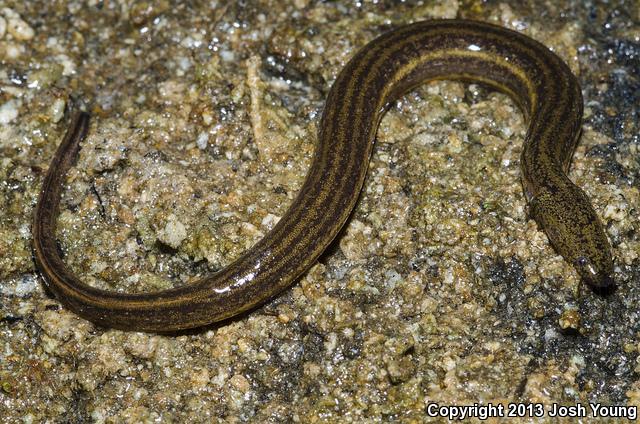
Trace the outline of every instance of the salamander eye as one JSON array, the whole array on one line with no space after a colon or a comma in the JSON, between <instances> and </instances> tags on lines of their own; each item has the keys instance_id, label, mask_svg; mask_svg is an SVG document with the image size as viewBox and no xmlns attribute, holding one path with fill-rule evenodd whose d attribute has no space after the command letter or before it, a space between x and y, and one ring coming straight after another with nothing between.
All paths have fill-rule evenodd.
<instances>
[{"instance_id":1,"label":"salamander eye","mask_svg":"<svg viewBox=\"0 0 640 424\"><path fill-rule=\"evenodd\" d=\"M596 276L598 273L595 266L589 258L584 256L579 256L575 261L575 265L578 271L582 276L584 278L590 279Z\"/></svg>"}]
</instances>

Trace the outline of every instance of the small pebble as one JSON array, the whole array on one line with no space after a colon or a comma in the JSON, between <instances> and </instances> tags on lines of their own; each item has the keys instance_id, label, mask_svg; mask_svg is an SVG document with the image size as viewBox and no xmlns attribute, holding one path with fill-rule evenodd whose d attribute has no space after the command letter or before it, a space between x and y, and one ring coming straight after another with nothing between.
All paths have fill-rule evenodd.
<instances>
[{"instance_id":1,"label":"small pebble","mask_svg":"<svg viewBox=\"0 0 640 424\"><path fill-rule=\"evenodd\" d=\"M191 386L196 389L201 389L207 386L210 381L210 375L208 369L204 368L196 368L191 372L190 378Z\"/></svg>"},{"instance_id":2,"label":"small pebble","mask_svg":"<svg viewBox=\"0 0 640 424\"><path fill-rule=\"evenodd\" d=\"M1 16L0 17L0 38L1 40L4 36L6 32L7 24L5 19Z\"/></svg>"},{"instance_id":3,"label":"small pebble","mask_svg":"<svg viewBox=\"0 0 640 424\"><path fill-rule=\"evenodd\" d=\"M141 26L153 21L154 18L170 9L170 5L168 1L164 0L158 1L142 1L134 2L129 15L132 22L137 26Z\"/></svg>"},{"instance_id":4,"label":"small pebble","mask_svg":"<svg viewBox=\"0 0 640 424\"><path fill-rule=\"evenodd\" d=\"M154 355L158 346L159 337L155 336L151 336L147 334L139 333L129 333L124 348L128 353L135 357L143 359L151 359Z\"/></svg>"},{"instance_id":5,"label":"small pebble","mask_svg":"<svg viewBox=\"0 0 640 424\"><path fill-rule=\"evenodd\" d=\"M25 46L12 42L6 42L2 44L4 45L0 45L0 55L4 56L7 59L13 60L17 59L25 53Z\"/></svg>"},{"instance_id":6,"label":"small pebble","mask_svg":"<svg viewBox=\"0 0 640 424\"><path fill-rule=\"evenodd\" d=\"M52 122L56 123L60 121L64 115L64 111L66 104L65 100L61 99L56 99L51 105L50 107L50 111Z\"/></svg>"},{"instance_id":7,"label":"small pebble","mask_svg":"<svg viewBox=\"0 0 640 424\"><path fill-rule=\"evenodd\" d=\"M262 219L261 224L263 227L269 230L271 229L277 224L281 217L273 214L269 213Z\"/></svg>"},{"instance_id":8,"label":"small pebble","mask_svg":"<svg viewBox=\"0 0 640 424\"><path fill-rule=\"evenodd\" d=\"M0 124L7 124L11 122L18 117L18 112L21 105L20 101L16 99L5 102L0 108Z\"/></svg>"},{"instance_id":9,"label":"small pebble","mask_svg":"<svg viewBox=\"0 0 640 424\"><path fill-rule=\"evenodd\" d=\"M7 19L7 29L10 34L16 39L21 41L30 40L35 36L35 32L17 13L12 10L8 8L4 8L3 13Z\"/></svg>"},{"instance_id":10,"label":"small pebble","mask_svg":"<svg viewBox=\"0 0 640 424\"><path fill-rule=\"evenodd\" d=\"M168 221L165 226L164 230L160 232L159 237L161 241L174 248L178 248L182 242L187 236L187 232L185 227L183 223L181 223L175 215L171 215Z\"/></svg>"},{"instance_id":11,"label":"small pebble","mask_svg":"<svg viewBox=\"0 0 640 424\"><path fill-rule=\"evenodd\" d=\"M229 380L230 383L232 387L239 391L243 393L245 393L250 389L251 385L247 378L240 374L234 374Z\"/></svg>"},{"instance_id":12,"label":"small pebble","mask_svg":"<svg viewBox=\"0 0 640 424\"><path fill-rule=\"evenodd\" d=\"M559 319L559 324L562 329L578 329L580 324L581 318L579 311L572 309L566 309L561 315Z\"/></svg>"},{"instance_id":13,"label":"small pebble","mask_svg":"<svg viewBox=\"0 0 640 424\"><path fill-rule=\"evenodd\" d=\"M198 148L202 150L206 149L206 148L208 144L209 136L208 132L204 131L202 131L198 136L196 140L196 144Z\"/></svg>"}]
</instances>

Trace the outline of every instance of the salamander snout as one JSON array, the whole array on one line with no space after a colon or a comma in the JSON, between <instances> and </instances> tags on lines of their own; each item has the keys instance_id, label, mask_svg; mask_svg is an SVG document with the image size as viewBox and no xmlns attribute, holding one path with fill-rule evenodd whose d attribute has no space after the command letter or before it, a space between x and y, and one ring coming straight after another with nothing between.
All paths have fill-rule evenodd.
<instances>
[{"instance_id":1,"label":"salamander snout","mask_svg":"<svg viewBox=\"0 0 640 424\"><path fill-rule=\"evenodd\" d=\"M584 281L591 287L595 289L604 289L612 287L616 284L612 277L613 269L613 264L608 261L604 261L604 264L598 264L597 261L591 260L585 256L581 256L576 259L574 266Z\"/></svg>"}]
</instances>

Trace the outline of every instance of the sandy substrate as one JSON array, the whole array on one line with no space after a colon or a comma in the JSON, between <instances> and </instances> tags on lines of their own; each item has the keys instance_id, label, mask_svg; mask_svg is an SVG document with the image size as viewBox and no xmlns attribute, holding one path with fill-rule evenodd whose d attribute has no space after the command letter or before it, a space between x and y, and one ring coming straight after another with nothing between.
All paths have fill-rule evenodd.
<instances>
[{"instance_id":1,"label":"sandy substrate","mask_svg":"<svg viewBox=\"0 0 640 424\"><path fill-rule=\"evenodd\" d=\"M554 403L585 406L588 421L593 415L588 402L634 407L640 404L638 351L640 347L640 239L638 233L640 121L640 4L627 1L505 2L447 1L425 2L195 1L191 7L160 1L0 1L0 416L3 422L431 422L429 405L505 405L532 401L547 409L542 420L557 422L549 414ZM91 128L75 168L69 173L58 224L58 239L67 264L89 284L111 290L140 292L180 286L226 265L266 234L284 213L302 184L312 156L324 99L338 72L358 48L384 31L419 19L461 17L490 21L530 35L556 51L579 77L586 103L583 136L572 163L571 178L589 194L615 249L617 290L603 297L582 286L574 269L555 253L528 214L519 178L519 161L526 125L514 102L481 86L447 81L423 85L397 101L383 118L362 197L344 233L304 277L275 300L237 319L173 337L108 330L79 318L46 293L31 258L31 216L44 173L69 121L69 109L82 108L92 113Z\"/></svg>"}]
</instances>

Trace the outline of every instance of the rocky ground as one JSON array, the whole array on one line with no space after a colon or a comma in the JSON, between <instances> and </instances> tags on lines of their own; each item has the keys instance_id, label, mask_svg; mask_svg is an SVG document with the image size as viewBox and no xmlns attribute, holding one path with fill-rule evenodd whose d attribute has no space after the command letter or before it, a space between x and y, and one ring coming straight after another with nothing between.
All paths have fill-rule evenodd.
<instances>
[{"instance_id":1,"label":"rocky ground","mask_svg":"<svg viewBox=\"0 0 640 424\"><path fill-rule=\"evenodd\" d=\"M634 1L335 1L194 1L188 6L161 1L0 1L0 415L4 422L440 422L426 415L431 402L447 405L538 403L630 405L640 405L640 258L638 210L640 179L640 5ZM571 178L588 193L609 234L616 259L617 290L602 296L582 286L573 268L555 253L528 214L518 175L525 123L513 100L480 86L445 81L423 85L395 103L382 121L365 188L346 230L321 259L296 285L268 304L234 320L172 337L99 328L69 312L46 292L32 260L31 218L43 175L75 109L91 111L92 125L75 168L69 173L58 224L58 239L67 264L90 285L137 293L178 286L223 267L265 235L292 202L310 164L324 99L338 72L359 47L386 30L418 20L446 17L476 18L521 31L555 50L570 66L582 84L585 101L583 136L572 163Z\"/></svg>"}]
</instances>

